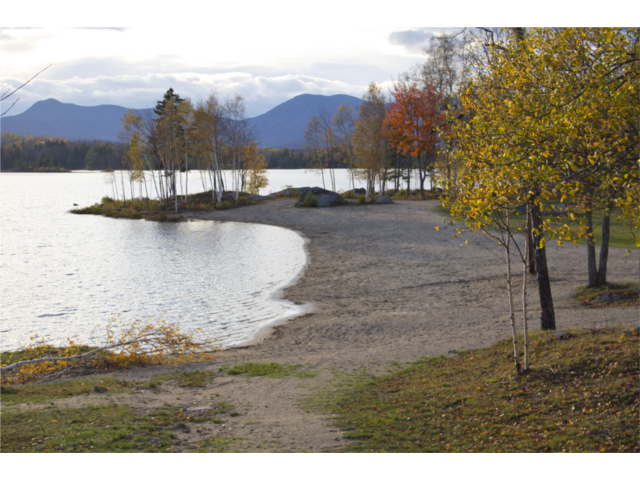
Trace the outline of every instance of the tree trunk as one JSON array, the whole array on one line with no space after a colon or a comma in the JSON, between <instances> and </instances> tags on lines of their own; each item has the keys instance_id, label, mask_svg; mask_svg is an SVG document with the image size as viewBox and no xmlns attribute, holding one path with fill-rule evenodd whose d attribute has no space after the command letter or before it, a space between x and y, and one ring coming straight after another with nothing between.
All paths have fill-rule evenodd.
<instances>
[{"instance_id":1,"label":"tree trunk","mask_svg":"<svg viewBox=\"0 0 640 480\"><path fill-rule=\"evenodd\" d=\"M542 214L539 205L535 204L532 206L533 228L541 233L534 234L535 248L535 259L539 292L541 308L541 330L556 330L554 307L551 292L546 256L546 249L543 245L542 249L540 243L543 238L542 227Z\"/></svg>"},{"instance_id":2,"label":"tree trunk","mask_svg":"<svg viewBox=\"0 0 640 480\"><path fill-rule=\"evenodd\" d=\"M596 260L595 240L594 235L592 215L592 203L590 195L589 198L585 203L585 215L587 222L587 249L588 271L588 287L594 287L598 285L598 276Z\"/></svg>"},{"instance_id":3,"label":"tree trunk","mask_svg":"<svg viewBox=\"0 0 640 480\"><path fill-rule=\"evenodd\" d=\"M528 326L527 309L527 285L528 269L529 253L532 249L529 234L525 238L525 246L523 272L522 306L523 310L524 341L524 371L528 371L530 363L529 358ZM527 210L530 211L529 205Z\"/></svg>"},{"instance_id":4,"label":"tree trunk","mask_svg":"<svg viewBox=\"0 0 640 480\"><path fill-rule=\"evenodd\" d=\"M519 357L519 353L514 309L513 302L513 297L511 273L511 264L510 241L510 237L508 234L507 237L505 252L507 257L507 277L509 301L510 317L510 322L512 330L512 334L514 353L515 366L518 373L521 373L521 366ZM507 211L507 231L509 227L509 214Z\"/></svg>"},{"instance_id":5,"label":"tree trunk","mask_svg":"<svg viewBox=\"0 0 640 480\"><path fill-rule=\"evenodd\" d=\"M607 201L607 207L602 225L602 237L600 252L599 265L597 275L597 284L601 286L606 284L608 253L610 233L610 224L611 212L614 206Z\"/></svg>"},{"instance_id":6,"label":"tree trunk","mask_svg":"<svg viewBox=\"0 0 640 480\"><path fill-rule=\"evenodd\" d=\"M535 256L535 249L530 247L534 244L532 228L533 224L532 218L532 214L531 210L532 208L531 204L528 204L526 213L527 217L526 222L525 236L525 240L529 246L526 258L527 258L529 274L536 275Z\"/></svg>"}]
</instances>

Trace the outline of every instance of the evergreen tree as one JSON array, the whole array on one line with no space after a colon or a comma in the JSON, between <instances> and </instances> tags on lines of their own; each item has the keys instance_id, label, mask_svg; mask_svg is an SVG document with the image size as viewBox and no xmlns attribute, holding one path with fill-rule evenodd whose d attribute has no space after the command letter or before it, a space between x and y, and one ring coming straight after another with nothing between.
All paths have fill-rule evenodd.
<instances>
[{"instance_id":1,"label":"evergreen tree","mask_svg":"<svg viewBox=\"0 0 640 480\"><path fill-rule=\"evenodd\" d=\"M173 99L177 107L177 105L184 101L178 94L176 94L172 88L169 88L165 94L162 100L158 101L156 106L154 109L154 113L159 116L161 116L165 109L167 102Z\"/></svg>"}]
</instances>

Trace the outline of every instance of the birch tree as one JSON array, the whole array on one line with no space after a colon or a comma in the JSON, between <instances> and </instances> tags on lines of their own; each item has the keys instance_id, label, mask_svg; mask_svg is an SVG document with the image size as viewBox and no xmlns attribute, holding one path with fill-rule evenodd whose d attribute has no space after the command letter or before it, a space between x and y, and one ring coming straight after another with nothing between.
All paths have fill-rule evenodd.
<instances>
[{"instance_id":1,"label":"birch tree","mask_svg":"<svg viewBox=\"0 0 640 480\"><path fill-rule=\"evenodd\" d=\"M211 93L207 99L199 102L198 103L194 113L195 117L195 127L194 134L199 155L206 160L205 164L209 173L212 189L212 197L214 202L219 204L222 200L224 186L224 182L222 176L222 157L224 145L224 119L225 109L214 93Z\"/></svg>"},{"instance_id":2,"label":"birch tree","mask_svg":"<svg viewBox=\"0 0 640 480\"><path fill-rule=\"evenodd\" d=\"M353 141L355 122L352 109L349 103L341 103L333 117L332 121L335 143L337 154L348 168L352 189L355 189L356 165Z\"/></svg>"},{"instance_id":3,"label":"birch tree","mask_svg":"<svg viewBox=\"0 0 640 480\"><path fill-rule=\"evenodd\" d=\"M313 149L317 159L316 165L321 171L324 184L324 170L327 169L329 174L332 190L336 191L336 185L334 165L337 151L336 146L336 141L333 123L333 118L330 112L325 108L320 108L316 110L313 110L313 114L308 122L307 127L304 133L304 138L308 146Z\"/></svg>"},{"instance_id":4,"label":"birch tree","mask_svg":"<svg viewBox=\"0 0 640 480\"><path fill-rule=\"evenodd\" d=\"M381 174L386 162L385 141L383 134L383 124L386 113L385 99L380 86L372 81L363 97L363 101L359 108L357 119L355 123L353 139L354 150L359 177L366 181L367 195L370 202L375 202L375 183Z\"/></svg>"}]
</instances>

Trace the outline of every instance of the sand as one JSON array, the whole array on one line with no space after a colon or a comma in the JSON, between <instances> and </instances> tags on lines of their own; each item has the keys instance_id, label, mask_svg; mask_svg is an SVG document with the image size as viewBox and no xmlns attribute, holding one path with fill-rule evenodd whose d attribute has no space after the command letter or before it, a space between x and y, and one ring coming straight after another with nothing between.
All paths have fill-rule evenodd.
<instances>
[{"instance_id":1,"label":"sand","mask_svg":"<svg viewBox=\"0 0 640 480\"><path fill-rule=\"evenodd\" d=\"M196 443L213 433L238 439L233 447L249 451L326 451L348 443L327 416L305 407L305 397L313 398L318 388L329 388L341 373L365 370L370 374L384 373L394 361L402 364L425 357L488 345L510 335L505 266L500 248L490 242L460 246L468 237L452 240L454 231L446 225L442 217L431 210L438 202L399 201L391 205L355 206L320 209L294 209L294 200L282 200L249 207L223 211L184 214L192 219L260 223L293 229L306 239L308 265L296 283L283 290L282 297L308 307L307 313L261 333L261 339L249 346L221 351L213 363L187 366L182 368L218 371L221 366L245 362L277 362L283 365L299 364L318 373L314 378L275 378L217 375L208 388L184 389L166 384L159 393L137 388L134 394L80 397L57 402L58 406L113 401L128 403L141 413L168 403L186 408L210 405L214 398L233 404L240 416L226 417L225 423L211 426L211 430L179 434L184 443ZM572 297L574 290L586 282L586 248L548 248L548 260L558 329L638 323L638 311L634 308L587 309ZM609 280L616 282L638 281L638 249L627 255L625 249L611 248L609 256ZM138 381L176 368L137 368L121 375ZM540 312L536 288L529 290L530 328L539 328ZM521 286L521 265L515 264L516 288ZM519 308L519 292L515 300Z\"/></svg>"}]
</instances>

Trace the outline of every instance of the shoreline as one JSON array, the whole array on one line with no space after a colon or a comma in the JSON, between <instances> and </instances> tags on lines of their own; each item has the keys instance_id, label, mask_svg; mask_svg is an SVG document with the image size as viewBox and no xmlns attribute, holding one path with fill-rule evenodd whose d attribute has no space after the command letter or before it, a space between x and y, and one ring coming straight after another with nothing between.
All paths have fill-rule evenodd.
<instances>
[{"instance_id":1,"label":"shoreline","mask_svg":"<svg viewBox=\"0 0 640 480\"><path fill-rule=\"evenodd\" d=\"M424 357L440 355L491 345L499 338L510 337L510 330L505 270L497 245L476 242L461 248L465 236L452 241L453 231L445 228L445 220L430 209L439 202L399 201L391 205L372 205L318 209L295 209L291 199L243 208L212 212L191 212L183 215L189 219L257 223L291 229L305 240L306 264L297 277L277 291L286 301L308 305L311 311L265 326L253 342L219 352L211 363L170 366L135 367L111 376L142 385L129 394L115 397L80 396L55 402L63 408L114 402L125 404L141 415L167 404L185 409L208 407L214 399L233 405L238 415L210 427L206 434L195 431L179 433L180 442L197 442L209 435L238 439L238 448L245 451L331 451L348 443L326 414L311 409L305 402L319 393L357 375L379 375ZM571 247L548 249L549 268L558 330L637 324L637 309L618 307L592 310L578 303L574 296L575 287L586 284L586 249ZM315 376L249 377L220 373L231 366L249 362L298 366ZM213 382L199 389L186 389L169 384L154 392L144 386L156 376L200 370L214 373ZM638 249L625 256L625 248L610 248L609 264L610 282L637 281ZM535 289L531 289L528 302L530 330L538 330L540 310ZM516 310L518 330L522 332L522 314Z\"/></svg>"},{"instance_id":2,"label":"shoreline","mask_svg":"<svg viewBox=\"0 0 640 480\"><path fill-rule=\"evenodd\" d=\"M310 263L308 248L309 240L305 237L303 233L292 229L288 229L300 236L303 241L302 249L305 255L305 262L293 278L284 285L279 288L269 296L269 301L273 302L277 304L282 304L284 308L290 310L275 319L267 321L264 325L258 327L250 339L231 346L228 348L249 347L268 339L273 333L275 328L286 324L291 319L302 316L313 311L313 305L309 304L297 304L285 298L285 290L293 286L302 278ZM278 227L282 229L287 227Z\"/></svg>"}]
</instances>

